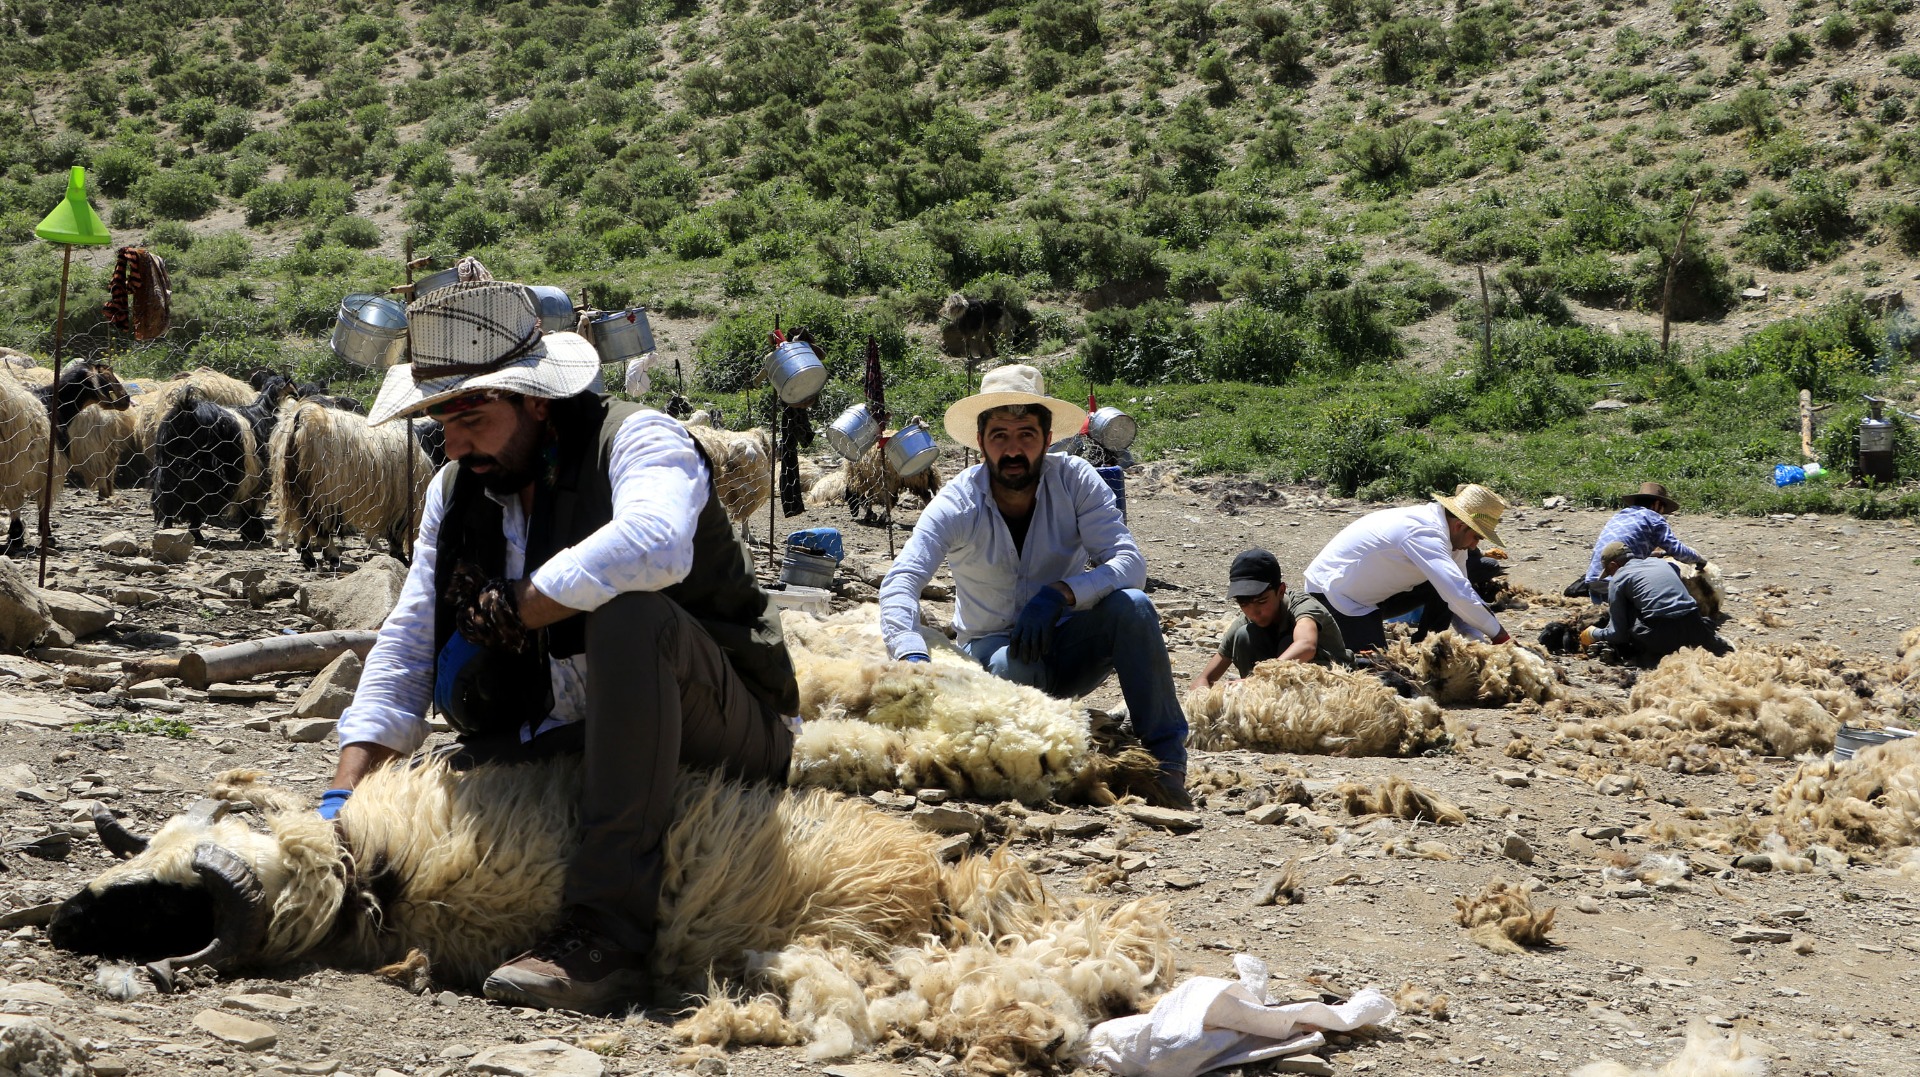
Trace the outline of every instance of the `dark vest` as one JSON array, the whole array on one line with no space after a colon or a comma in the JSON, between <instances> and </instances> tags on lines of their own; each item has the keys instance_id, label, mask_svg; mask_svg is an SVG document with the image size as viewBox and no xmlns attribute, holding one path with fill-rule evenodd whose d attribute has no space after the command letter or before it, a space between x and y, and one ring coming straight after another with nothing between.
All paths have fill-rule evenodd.
<instances>
[{"instance_id":1,"label":"dark vest","mask_svg":"<svg viewBox=\"0 0 1920 1077\"><path fill-rule=\"evenodd\" d=\"M660 591L692 615L715 641L750 692L780 715L798 714L799 696L794 668L783 639L778 612L751 572L748 550L736 535L715 488L710 459L694 444L709 472L706 502L697 519L691 570L685 579ZM558 551L578 544L612 520L611 451L616 432L642 406L585 395L553 402L551 425L560 435L549 459L551 480L536 481L524 572L528 577ZM462 559L473 563L490 579L505 574L506 547L502 508L486 496L478 476L453 463L445 480L452 484L436 550L435 656L451 638L455 616L445 595L455 567ZM566 659L585 650L585 616L572 616L544 630L546 656Z\"/></svg>"}]
</instances>

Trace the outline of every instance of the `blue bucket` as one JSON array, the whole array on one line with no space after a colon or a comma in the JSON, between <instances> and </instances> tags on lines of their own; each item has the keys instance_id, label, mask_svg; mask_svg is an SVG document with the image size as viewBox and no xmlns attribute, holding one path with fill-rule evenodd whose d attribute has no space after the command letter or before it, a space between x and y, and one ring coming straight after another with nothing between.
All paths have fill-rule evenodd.
<instances>
[{"instance_id":1,"label":"blue bucket","mask_svg":"<svg viewBox=\"0 0 1920 1077\"><path fill-rule=\"evenodd\" d=\"M1127 516L1124 468L1117 466L1105 466L1095 469L1113 492L1116 504L1125 522Z\"/></svg>"}]
</instances>

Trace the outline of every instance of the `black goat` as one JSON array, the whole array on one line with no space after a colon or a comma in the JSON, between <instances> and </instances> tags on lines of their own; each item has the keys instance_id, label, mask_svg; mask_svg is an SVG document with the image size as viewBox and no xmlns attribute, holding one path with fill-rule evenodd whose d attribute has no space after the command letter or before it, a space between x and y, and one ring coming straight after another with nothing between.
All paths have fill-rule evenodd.
<instances>
[{"instance_id":1,"label":"black goat","mask_svg":"<svg viewBox=\"0 0 1920 1077\"><path fill-rule=\"evenodd\" d=\"M1028 329L1032 318L1025 310L999 299L973 299L954 292L942 303L941 314L948 321L941 327L942 347L947 354L966 359L970 369L978 361L997 358L1000 345Z\"/></svg>"},{"instance_id":2,"label":"black goat","mask_svg":"<svg viewBox=\"0 0 1920 1077\"><path fill-rule=\"evenodd\" d=\"M76 359L67 365L52 385L35 388L29 391L45 410L51 423L56 473L64 473L70 440L69 429L75 417L89 405L109 410L124 410L130 405L129 395L107 360ZM24 546L24 521L17 510L11 511L5 544L0 545L0 554L16 555ZM0 449L11 457L20 454L8 448L16 438L37 436L44 443L45 427L36 435L28 428L32 425L22 419L0 434ZM26 479L38 498L44 482L34 486L32 475ZM21 446L21 452L31 456L35 447ZM45 455L39 457L44 468Z\"/></svg>"},{"instance_id":3,"label":"black goat","mask_svg":"<svg viewBox=\"0 0 1920 1077\"><path fill-rule=\"evenodd\" d=\"M204 399L193 384L173 390L155 442L152 503L155 520L162 528L184 522L198 543L204 543L203 523L229 512L239 515L237 527L244 542L257 545L267 539L263 510L267 489L266 476L267 454L279 404L292 393L288 380L270 373L254 402L235 409Z\"/></svg>"}]
</instances>

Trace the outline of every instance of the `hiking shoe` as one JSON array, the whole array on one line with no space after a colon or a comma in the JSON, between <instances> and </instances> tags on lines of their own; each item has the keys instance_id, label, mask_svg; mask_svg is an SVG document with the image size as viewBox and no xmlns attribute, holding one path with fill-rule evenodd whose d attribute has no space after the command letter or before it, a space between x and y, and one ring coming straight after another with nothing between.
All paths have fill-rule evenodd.
<instances>
[{"instance_id":1,"label":"hiking shoe","mask_svg":"<svg viewBox=\"0 0 1920 1077\"><path fill-rule=\"evenodd\" d=\"M1162 770L1153 789L1153 796L1156 806L1190 811L1195 809L1195 804L1186 787L1186 776L1184 771Z\"/></svg>"},{"instance_id":2,"label":"hiking shoe","mask_svg":"<svg viewBox=\"0 0 1920 1077\"><path fill-rule=\"evenodd\" d=\"M651 986L645 955L621 948L610 939L570 923L555 930L533 948L495 969L484 982L483 995L493 1000L543 1009L563 1009L604 1015L646 1002Z\"/></svg>"}]
</instances>

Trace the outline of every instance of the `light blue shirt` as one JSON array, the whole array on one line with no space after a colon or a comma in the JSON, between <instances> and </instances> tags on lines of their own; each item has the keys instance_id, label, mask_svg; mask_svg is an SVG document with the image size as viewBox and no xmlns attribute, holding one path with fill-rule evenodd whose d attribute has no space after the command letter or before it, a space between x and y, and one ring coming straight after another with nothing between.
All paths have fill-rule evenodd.
<instances>
[{"instance_id":1,"label":"light blue shirt","mask_svg":"<svg viewBox=\"0 0 1920 1077\"><path fill-rule=\"evenodd\" d=\"M1145 587L1146 563L1116 504L1112 490L1089 463L1077 457L1044 454L1033 513L1022 547L1017 550L1005 521L993 499L985 464L974 465L944 487L928 507L880 587L881 625L891 657L929 653L919 625L919 595L944 560L955 579L956 604L954 624L961 644L1008 631L1027 602L1043 587L1062 581L1073 591L1077 611L1091 608L1116 590Z\"/></svg>"}]
</instances>

